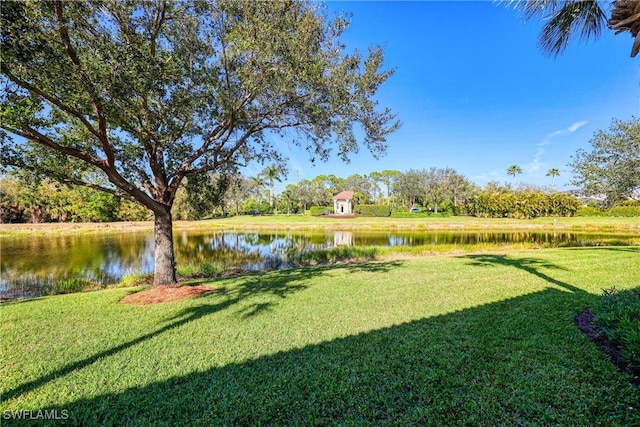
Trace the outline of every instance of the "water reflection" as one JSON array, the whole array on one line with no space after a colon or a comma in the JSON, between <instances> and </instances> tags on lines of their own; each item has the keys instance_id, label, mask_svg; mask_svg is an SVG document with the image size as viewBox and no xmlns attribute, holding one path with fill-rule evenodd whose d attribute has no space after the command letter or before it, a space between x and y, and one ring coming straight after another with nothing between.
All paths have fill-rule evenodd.
<instances>
[{"instance_id":1,"label":"water reflection","mask_svg":"<svg viewBox=\"0 0 640 427\"><path fill-rule=\"evenodd\" d=\"M634 244L638 236L602 235L586 233L527 232L419 233L367 233L351 231L318 232L314 233L286 232L204 232L181 231L175 235L175 250L178 264L216 264L231 268L253 269L281 267L294 255L328 248L334 246L354 246L371 247L500 244L526 243L547 246L578 246L587 241L613 241L617 244ZM18 284L51 282L65 278L84 278L106 284L117 282L122 276L131 273L151 273L154 267L153 250L153 236L148 233L107 233L101 234L55 236L2 237L2 255L0 262L0 297L6 294Z\"/></svg>"},{"instance_id":2,"label":"water reflection","mask_svg":"<svg viewBox=\"0 0 640 427\"><path fill-rule=\"evenodd\" d=\"M337 246L353 246L354 244L354 239L353 232L349 231L337 231L335 232L334 233L334 245Z\"/></svg>"}]
</instances>

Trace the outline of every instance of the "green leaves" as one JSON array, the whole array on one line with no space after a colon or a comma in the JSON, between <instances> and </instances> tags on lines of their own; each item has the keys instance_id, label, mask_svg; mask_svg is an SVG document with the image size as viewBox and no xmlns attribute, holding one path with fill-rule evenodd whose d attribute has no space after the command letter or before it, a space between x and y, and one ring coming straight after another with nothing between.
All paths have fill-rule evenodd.
<instances>
[{"instance_id":1,"label":"green leaves","mask_svg":"<svg viewBox=\"0 0 640 427\"><path fill-rule=\"evenodd\" d=\"M579 186L586 195L593 195L606 196L606 204L609 208L617 202L633 197L640 188L640 119L632 118L626 121L614 119L609 129L596 132L590 142L592 147L592 151L578 150L569 166L573 169L574 177L572 184Z\"/></svg>"},{"instance_id":2,"label":"green leaves","mask_svg":"<svg viewBox=\"0 0 640 427\"><path fill-rule=\"evenodd\" d=\"M386 136L400 125L388 110L377 111L377 103L372 99L380 85L392 75L393 71L381 71L383 63L382 49L373 48L366 57L357 52L346 54L339 38L348 23L342 16L328 21L324 8L316 3L303 1L261 2L223 0L218 2L175 3L155 2L108 2L10 3L2 11L2 83L8 90L1 100L2 125L7 131L46 147L89 163L103 170L113 184L149 207L153 203L144 197L161 198L162 203L171 203L180 182L189 175L221 169L224 164L236 164L271 158L278 152L265 135L295 130L304 137L294 142L307 147L315 155L326 160L334 143L344 160L362 144L375 155L383 153ZM363 141L357 139L353 127L364 129ZM27 156L11 165L26 164ZM69 139L69 134L83 135L80 139ZM29 165L37 170L37 160Z\"/></svg>"},{"instance_id":3,"label":"green leaves","mask_svg":"<svg viewBox=\"0 0 640 427\"><path fill-rule=\"evenodd\" d=\"M510 1L500 1L514 6L527 21L536 18L546 21L539 37L539 45L546 54L556 56L565 50L570 39L576 36L583 40L597 39L602 31L607 25L607 18L603 9L603 2L595 1L569 0L560 1L554 0L514 0Z\"/></svg>"},{"instance_id":4,"label":"green leaves","mask_svg":"<svg viewBox=\"0 0 640 427\"><path fill-rule=\"evenodd\" d=\"M571 195L563 193L556 193L548 194L540 192L530 191L517 193L496 191L485 190L473 198L473 212L476 216L498 218L506 217L515 218L534 218L546 216L573 216L581 206L581 202L575 197Z\"/></svg>"},{"instance_id":5,"label":"green leaves","mask_svg":"<svg viewBox=\"0 0 640 427\"><path fill-rule=\"evenodd\" d=\"M20 140L2 136L2 160L7 166L27 169L60 180L121 194L142 204L158 216L166 219L184 178L281 156L270 134L287 137L290 129L304 138L293 140L324 160L328 158L333 144L345 160L363 144L376 156L384 151L386 136L400 126L389 110L377 111L373 95L392 73L380 71L383 62L380 48L371 51L369 57L346 53L338 40L347 23L342 17L330 22L321 6L311 1L266 1L230 0L190 2L93 0L84 2L10 2L2 6L1 63L0 127ZM96 187L66 166L79 162L85 166L79 169L100 170L112 185ZM362 128L365 136L360 142L353 128ZM57 165L42 163L54 155Z\"/></svg>"},{"instance_id":6,"label":"green leaves","mask_svg":"<svg viewBox=\"0 0 640 427\"><path fill-rule=\"evenodd\" d=\"M608 339L618 344L621 355L631 370L640 373L640 290L636 289L621 291L615 288L603 289L603 296L594 310L595 322L606 335Z\"/></svg>"}]
</instances>

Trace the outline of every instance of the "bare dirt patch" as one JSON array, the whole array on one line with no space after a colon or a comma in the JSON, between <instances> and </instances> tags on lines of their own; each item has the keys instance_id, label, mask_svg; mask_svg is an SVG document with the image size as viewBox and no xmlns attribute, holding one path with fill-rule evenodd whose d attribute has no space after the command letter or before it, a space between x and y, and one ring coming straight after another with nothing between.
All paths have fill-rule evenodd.
<instances>
[{"instance_id":1,"label":"bare dirt patch","mask_svg":"<svg viewBox=\"0 0 640 427\"><path fill-rule=\"evenodd\" d=\"M195 286L177 285L163 286L154 287L150 289L125 296L120 302L121 304L136 305L146 305L170 302L200 296L213 291L214 289L210 287L202 285Z\"/></svg>"}]
</instances>

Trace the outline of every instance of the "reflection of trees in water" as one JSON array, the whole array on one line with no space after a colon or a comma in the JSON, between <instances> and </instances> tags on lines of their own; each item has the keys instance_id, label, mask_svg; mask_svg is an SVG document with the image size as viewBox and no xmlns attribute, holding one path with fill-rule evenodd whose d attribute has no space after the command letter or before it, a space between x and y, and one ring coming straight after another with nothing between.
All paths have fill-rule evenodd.
<instances>
[{"instance_id":1,"label":"reflection of trees in water","mask_svg":"<svg viewBox=\"0 0 640 427\"><path fill-rule=\"evenodd\" d=\"M554 246L579 246L584 242L615 241L615 244L633 244L638 236L629 236L581 233L540 232L443 232L439 233L419 232L396 233L378 232L365 233L354 231L347 239L344 232L206 232L177 232L175 247L177 262L181 264L216 264L229 268L276 268L287 265L288 260L299 254L325 249L341 242L363 247L372 246L474 245L476 244L527 243ZM50 281L73 277L79 277L106 283L116 282L126 273L149 273L153 271L153 236L147 233L107 233L65 236L37 236L2 238L2 248L0 286L22 280L35 281L39 278Z\"/></svg>"},{"instance_id":2,"label":"reflection of trees in water","mask_svg":"<svg viewBox=\"0 0 640 427\"><path fill-rule=\"evenodd\" d=\"M126 272L153 272L153 239L141 234L123 233L124 234L55 236L33 237L3 241L3 254L1 265L3 282L8 282L24 276L48 278L53 280L71 277L82 277L107 283L117 281Z\"/></svg>"},{"instance_id":3,"label":"reflection of trees in water","mask_svg":"<svg viewBox=\"0 0 640 427\"><path fill-rule=\"evenodd\" d=\"M42 236L3 240L3 255L0 267L2 271L0 286L0 294L9 295L13 289L21 295L39 295L63 280L71 280L80 279L104 284L115 283L125 274L132 272L153 272L153 238L139 233L123 233L121 234L101 234L54 236Z\"/></svg>"},{"instance_id":4,"label":"reflection of trees in water","mask_svg":"<svg viewBox=\"0 0 640 427\"><path fill-rule=\"evenodd\" d=\"M586 238L593 239L605 238L602 236L597 236L586 234L547 232L454 232L450 233L393 233L387 235L388 241L384 243L384 239L378 236L358 236L354 244L362 246L373 245L402 246L443 245L468 245L483 244L520 243L543 244L554 246L567 243L576 243Z\"/></svg>"},{"instance_id":5,"label":"reflection of trees in water","mask_svg":"<svg viewBox=\"0 0 640 427\"><path fill-rule=\"evenodd\" d=\"M190 234L187 239L182 239L175 247L178 264L220 264L226 267L250 268L259 268L266 263L272 268L275 262L279 265L286 264L286 262L292 254L310 250L318 249L318 245L311 243L309 237L302 234L284 233L257 233L253 232L241 233L224 232L220 233L200 234Z\"/></svg>"}]
</instances>

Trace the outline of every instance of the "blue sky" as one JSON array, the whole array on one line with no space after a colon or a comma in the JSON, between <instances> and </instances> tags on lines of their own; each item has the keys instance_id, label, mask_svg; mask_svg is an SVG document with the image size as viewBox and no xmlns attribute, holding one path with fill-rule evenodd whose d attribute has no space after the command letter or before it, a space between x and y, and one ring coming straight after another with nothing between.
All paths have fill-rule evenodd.
<instances>
[{"instance_id":1,"label":"blue sky","mask_svg":"<svg viewBox=\"0 0 640 427\"><path fill-rule=\"evenodd\" d=\"M576 40L557 58L545 56L537 44L542 21L524 22L513 9L487 1L350 1L346 2L330 1L327 5L330 13L353 12L351 25L342 38L349 50L367 51L369 45L385 46L385 69L395 68L396 72L379 91L377 98L381 106L391 107L403 124L401 129L389 137L387 154L377 160L365 149L353 157L348 165L333 156L329 162L311 165L308 154L283 140L277 143L289 160L289 177L276 185L276 192L282 191L287 184L326 173L342 177L387 169L401 170L451 167L481 186L490 181L512 181L505 173L509 165L518 164L523 170L517 181L539 185L549 185L548 169L557 168L562 172L555 182L558 189L570 189L571 170L567 165L578 149L589 149L589 142L596 131L608 128L613 118L627 120L640 114L640 58L630 58L632 39L628 33L617 35L607 29L600 39L586 43Z\"/></svg>"}]
</instances>

